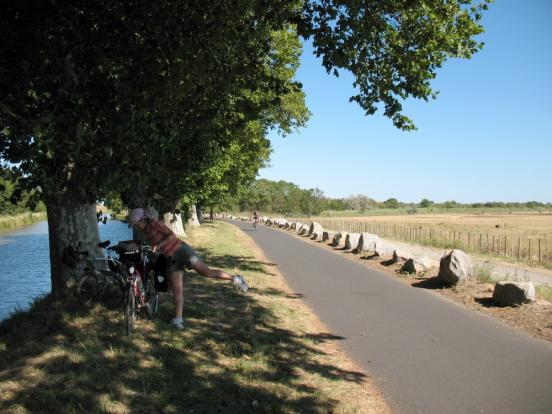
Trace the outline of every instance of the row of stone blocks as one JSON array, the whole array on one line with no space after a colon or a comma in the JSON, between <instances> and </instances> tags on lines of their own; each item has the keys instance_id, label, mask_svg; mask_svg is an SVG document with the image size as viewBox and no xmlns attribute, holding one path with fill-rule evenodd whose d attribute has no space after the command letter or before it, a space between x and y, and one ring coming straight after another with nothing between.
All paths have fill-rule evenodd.
<instances>
[{"instance_id":1,"label":"row of stone blocks","mask_svg":"<svg viewBox=\"0 0 552 414\"><path fill-rule=\"evenodd\" d=\"M471 258L462 250L454 249L442 256L439 262L426 256L417 257L410 253L385 240L381 239L378 235L369 233L358 233L336 232L325 230L318 222L303 223L295 221L291 223L284 218L268 219L264 222L268 225L291 230L301 236L305 236L317 241L328 242L334 247L376 257L387 258L386 264L401 263L401 271L411 273L425 273L432 269L439 269L437 277L445 286L453 286L460 283L464 283L473 277L474 267ZM516 305L534 301L536 296L533 282L497 281L493 293L493 302L502 305Z\"/></svg>"}]
</instances>

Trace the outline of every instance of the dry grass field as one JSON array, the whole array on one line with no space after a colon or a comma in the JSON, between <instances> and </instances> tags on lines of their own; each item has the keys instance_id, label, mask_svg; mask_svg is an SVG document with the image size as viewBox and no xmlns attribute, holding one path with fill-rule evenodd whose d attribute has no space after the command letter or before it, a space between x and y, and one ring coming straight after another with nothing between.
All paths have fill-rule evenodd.
<instances>
[{"instance_id":1,"label":"dry grass field","mask_svg":"<svg viewBox=\"0 0 552 414\"><path fill-rule=\"evenodd\" d=\"M449 248L456 247L475 253L499 257L505 259L550 267L552 263L552 214L529 214L525 213L499 214L423 214L355 217L311 217L327 229L338 231L361 232L371 232L387 238L414 242L427 245Z\"/></svg>"},{"instance_id":2,"label":"dry grass field","mask_svg":"<svg viewBox=\"0 0 552 414\"><path fill-rule=\"evenodd\" d=\"M437 214L435 215L411 215L362 217L344 218L347 220L355 220L378 223L405 225L417 225L441 227L453 231L479 233L491 233L493 232L514 237L521 236L535 238L552 236L552 214Z\"/></svg>"}]
</instances>

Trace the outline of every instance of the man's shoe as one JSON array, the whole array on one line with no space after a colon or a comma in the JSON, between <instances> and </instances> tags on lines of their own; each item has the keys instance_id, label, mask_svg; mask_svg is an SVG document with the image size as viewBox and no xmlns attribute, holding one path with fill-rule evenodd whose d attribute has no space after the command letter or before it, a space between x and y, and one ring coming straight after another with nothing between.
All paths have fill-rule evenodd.
<instances>
[{"instance_id":1,"label":"man's shoe","mask_svg":"<svg viewBox=\"0 0 552 414\"><path fill-rule=\"evenodd\" d=\"M249 289L249 287L243 276L239 275L235 275L233 279L233 282L236 286L241 292L246 293Z\"/></svg>"},{"instance_id":2,"label":"man's shoe","mask_svg":"<svg viewBox=\"0 0 552 414\"><path fill-rule=\"evenodd\" d=\"M182 319L174 318L170 321L170 325L174 328L180 330L184 329L184 323Z\"/></svg>"}]
</instances>

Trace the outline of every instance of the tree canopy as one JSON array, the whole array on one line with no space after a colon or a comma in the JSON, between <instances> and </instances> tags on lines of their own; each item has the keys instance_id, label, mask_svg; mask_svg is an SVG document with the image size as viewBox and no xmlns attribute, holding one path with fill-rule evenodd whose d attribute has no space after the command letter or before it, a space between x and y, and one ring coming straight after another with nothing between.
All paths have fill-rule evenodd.
<instances>
[{"instance_id":1,"label":"tree canopy","mask_svg":"<svg viewBox=\"0 0 552 414\"><path fill-rule=\"evenodd\" d=\"M311 39L327 71L338 75L341 69L353 73L358 94L350 98L372 115L382 103L385 113L399 128L410 129L415 125L402 114L401 101L408 97L427 99L436 95L429 85L437 70L448 57L470 57L481 45L472 38L483 30L478 21L487 2L472 7L470 0L443 0L421 1L389 0L375 2L341 1L202 2L180 1L159 1L154 6L132 2L99 0L70 3L13 0L2 3L3 16L0 73L0 123L0 155L15 165L32 187L40 186L45 195L62 193L90 201L113 187L126 194L128 202L137 192L174 194L176 181L181 191L205 190L205 175L231 146L252 136L250 121L259 122L262 133L275 125L285 132L304 124L307 117L301 85L292 80L298 64L298 35ZM261 150L268 145L257 135L254 142Z\"/></svg>"},{"instance_id":2,"label":"tree canopy","mask_svg":"<svg viewBox=\"0 0 552 414\"><path fill-rule=\"evenodd\" d=\"M338 75L341 69L352 72L358 93L350 98L371 115L382 105L385 114L397 127L408 131L415 126L402 112L401 101L409 97L427 99L436 95L429 83L445 60L451 57L470 57L481 45L473 38L483 30L478 21L487 1L474 7L471 0L396 0L364 1L351 0L191 1L160 0L154 3L117 0L85 0L78 2L59 2L52 0L5 0L0 6L0 157L17 177L20 186L39 191L48 209L52 263L58 261L62 245L87 236L93 225L77 227L78 217L94 217L87 205L116 191L127 206L154 202L160 209L169 209L183 196L193 199L215 198L241 182L248 182L267 160L270 149L265 133L275 127L285 134L305 124L308 116L301 85L293 79L299 63L300 37L311 40L327 71Z\"/></svg>"}]
</instances>

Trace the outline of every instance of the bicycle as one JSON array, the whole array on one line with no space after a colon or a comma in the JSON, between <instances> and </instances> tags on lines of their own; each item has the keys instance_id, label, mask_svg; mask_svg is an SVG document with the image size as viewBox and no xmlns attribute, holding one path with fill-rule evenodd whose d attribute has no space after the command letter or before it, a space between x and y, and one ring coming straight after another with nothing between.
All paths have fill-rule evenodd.
<instances>
[{"instance_id":1,"label":"bicycle","mask_svg":"<svg viewBox=\"0 0 552 414\"><path fill-rule=\"evenodd\" d=\"M122 296L124 290L125 282L121 268L122 263L112 256L112 252L116 248L109 248L107 258L105 257L90 259L87 251L80 250L80 242L75 249L70 246L68 255L73 255L76 259L75 266L84 261L84 268L83 275L78 282L76 288L76 294L83 303L88 304L101 301L106 293L111 292L116 287ZM104 249L109 245L110 241L105 241L97 244L98 247ZM100 268L94 263L101 262L107 263L107 267Z\"/></svg>"},{"instance_id":2,"label":"bicycle","mask_svg":"<svg viewBox=\"0 0 552 414\"><path fill-rule=\"evenodd\" d=\"M145 243L133 240L119 242L117 247L120 261L127 266L127 275L124 294L124 317L127 336L132 336L135 324L140 310L145 310L149 318L153 319L158 312L160 302L159 295L155 288L155 283L156 273L152 265L152 261L150 255L152 248Z\"/></svg>"},{"instance_id":3,"label":"bicycle","mask_svg":"<svg viewBox=\"0 0 552 414\"><path fill-rule=\"evenodd\" d=\"M106 249L107 257L90 259L88 252L80 250L80 242L76 248L70 247L64 254L66 263L74 262L72 268L84 260L84 273L77 285L77 295L83 303L100 302L107 291L116 286L120 295L120 303L124 303L124 318L127 336L132 336L136 319L140 310L145 309L148 317L152 320L158 312L160 300L155 285L156 271L151 265L152 261L147 254L152 251L148 245L134 240L120 242L116 245L109 247L110 241L105 241L98 244L99 248ZM98 268L94 262L107 262L107 268ZM113 252L117 253L118 259L113 256Z\"/></svg>"}]
</instances>

